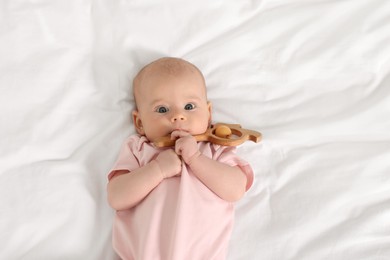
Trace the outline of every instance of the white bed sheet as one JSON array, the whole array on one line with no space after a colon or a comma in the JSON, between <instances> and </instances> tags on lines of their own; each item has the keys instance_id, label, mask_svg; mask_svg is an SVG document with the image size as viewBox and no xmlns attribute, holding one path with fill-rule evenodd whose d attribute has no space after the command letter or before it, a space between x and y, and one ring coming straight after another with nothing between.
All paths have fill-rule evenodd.
<instances>
[{"instance_id":1,"label":"white bed sheet","mask_svg":"<svg viewBox=\"0 0 390 260\"><path fill-rule=\"evenodd\" d=\"M385 0L324 0L162 1L56 0L12 1L0 0L0 259L116 259L110 241L113 212L106 203L106 174L116 158L122 140L134 131L129 117L133 106L130 82L137 70L150 61L162 56L178 56L189 60L201 69L207 79L209 98L213 103L214 121L236 123L262 132L264 137L260 144L245 143L238 152L251 163L255 172L255 185L237 205L236 222L229 250L228 260L368 259L373 260L390 259L390 2Z\"/></svg>"}]
</instances>

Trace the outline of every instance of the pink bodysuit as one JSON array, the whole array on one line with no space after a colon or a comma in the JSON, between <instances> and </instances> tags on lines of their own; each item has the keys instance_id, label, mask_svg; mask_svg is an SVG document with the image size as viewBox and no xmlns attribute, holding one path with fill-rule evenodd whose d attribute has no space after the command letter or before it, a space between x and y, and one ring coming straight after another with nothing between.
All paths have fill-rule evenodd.
<instances>
[{"instance_id":1,"label":"pink bodysuit","mask_svg":"<svg viewBox=\"0 0 390 260\"><path fill-rule=\"evenodd\" d=\"M117 211L113 226L113 247L121 258L127 260L220 260L225 259L229 240L232 229L234 214L234 204L223 200L210 190L193 175L189 167L183 162L181 176L165 179L146 197L136 206L128 210ZM155 158L162 151L169 148L157 148L148 142L146 138L135 135L128 138L123 145L118 159L107 178L111 179L117 170L127 170L131 171L143 166ZM208 157L232 166L239 166L247 176L247 190L253 184L253 172L249 164L238 157L235 153L235 147L231 147L215 145L201 141L198 145L201 153Z\"/></svg>"}]
</instances>

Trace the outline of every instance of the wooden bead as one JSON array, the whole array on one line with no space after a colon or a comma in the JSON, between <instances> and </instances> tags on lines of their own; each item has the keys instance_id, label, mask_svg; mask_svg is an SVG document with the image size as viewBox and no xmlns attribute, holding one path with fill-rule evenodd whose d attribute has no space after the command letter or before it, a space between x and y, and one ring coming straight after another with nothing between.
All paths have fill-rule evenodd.
<instances>
[{"instance_id":1,"label":"wooden bead","mask_svg":"<svg viewBox=\"0 0 390 260\"><path fill-rule=\"evenodd\" d=\"M228 138L232 133L231 129L228 127L224 125L220 125L222 126L218 126L215 131L215 135L222 138Z\"/></svg>"}]
</instances>

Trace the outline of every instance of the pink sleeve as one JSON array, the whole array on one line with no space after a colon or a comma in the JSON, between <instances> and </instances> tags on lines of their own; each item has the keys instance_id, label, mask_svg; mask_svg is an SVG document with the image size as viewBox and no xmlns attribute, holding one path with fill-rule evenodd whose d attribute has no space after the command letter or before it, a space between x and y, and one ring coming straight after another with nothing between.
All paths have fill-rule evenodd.
<instances>
[{"instance_id":1,"label":"pink sleeve","mask_svg":"<svg viewBox=\"0 0 390 260\"><path fill-rule=\"evenodd\" d=\"M129 137L123 144L120 151L118 158L111 169L108 176L108 180L110 180L114 175L116 171L123 170L127 170L130 172L135 169L140 167L138 160L135 153L137 153L137 149L135 149L138 142L136 137Z\"/></svg>"},{"instance_id":2,"label":"pink sleeve","mask_svg":"<svg viewBox=\"0 0 390 260\"><path fill-rule=\"evenodd\" d=\"M227 164L231 166L237 166L245 173L247 177L247 181L246 190L249 190L253 183L254 178L254 174L250 164L238 156L237 157L236 151L236 147L232 146L220 146L220 147L216 149L216 151L213 156L213 159Z\"/></svg>"}]
</instances>

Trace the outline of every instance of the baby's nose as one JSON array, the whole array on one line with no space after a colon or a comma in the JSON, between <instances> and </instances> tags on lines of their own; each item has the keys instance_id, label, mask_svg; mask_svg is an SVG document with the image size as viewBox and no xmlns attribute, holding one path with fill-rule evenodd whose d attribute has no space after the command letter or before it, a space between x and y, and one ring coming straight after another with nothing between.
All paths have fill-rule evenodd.
<instances>
[{"instance_id":1,"label":"baby's nose","mask_svg":"<svg viewBox=\"0 0 390 260\"><path fill-rule=\"evenodd\" d=\"M180 114L176 114L172 117L171 121L174 123L175 122L181 121L185 121L186 119L186 117L184 115Z\"/></svg>"}]
</instances>

